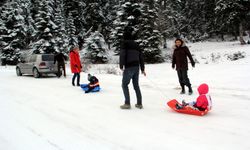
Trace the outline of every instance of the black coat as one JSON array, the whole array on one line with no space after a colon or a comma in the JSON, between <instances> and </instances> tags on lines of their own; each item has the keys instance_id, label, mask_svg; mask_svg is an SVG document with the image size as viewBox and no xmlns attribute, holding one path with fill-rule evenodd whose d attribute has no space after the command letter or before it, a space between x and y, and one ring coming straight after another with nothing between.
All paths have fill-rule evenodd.
<instances>
[{"instance_id":1,"label":"black coat","mask_svg":"<svg viewBox=\"0 0 250 150\"><path fill-rule=\"evenodd\" d=\"M95 84L99 82L99 81L95 76L91 76L88 80L89 80L90 84Z\"/></svg>"},{"instance_id":2,"label":"black coat","mask_svg":"<svg viewBox=\"0 0 250 150\"><path fill-rule=\"evenodd\" d=\"M172 59L172 67L174 68L176 64L176 70L183 69L188 69L188 63L187 56L191 62L192 66L196 65L195 64L195 63L189 50L188 47L184 46L180 46L182 47L178 47L174 49L174 51Z\"/></svg>"},{"instance_id":3,"label":"black coat","mask_svg":"<svg viewBox=\"0 0 250 150\"><path fill-rule=\"evenodd\" d=\"M55 55L54 59L54 63L56 63L56 61L60 64L66 62L64 61L68 58L64 55L65 54L59 53Z\"/></svg>"},{"instance_id":4,"label":"black coat","mask_svg":"<svg viewBox=\"0 0 250 150\"><path fill-rule=\"evenodd\" d=\"M126 68L132 67L139 66L141 67L141 71L144 71L145 67L144 65L144 61L143 54L138 44L133 40L125 40L121 48L120 55L120 69Z\"/></svg>"}]
</instances>

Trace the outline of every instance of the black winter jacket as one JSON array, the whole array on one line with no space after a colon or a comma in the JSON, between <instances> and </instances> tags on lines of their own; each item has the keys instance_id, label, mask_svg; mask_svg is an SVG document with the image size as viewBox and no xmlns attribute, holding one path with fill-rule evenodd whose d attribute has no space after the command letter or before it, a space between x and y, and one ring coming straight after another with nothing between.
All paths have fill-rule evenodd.
<instances>
[{"instance_id":1,"label":"black winter jacket","mask_svg":"<svg viewBox=\"0 0 250 150\"><path fill-rule=\"evenodd\" d=\"M59 63L64 63L67 58L64 54L60 53L58 54L56 54L54 58L54 63L55 65L56 61Z\"/></svg>"},{"instance_id":2,"label":"black winter jacket","mask_svg":"<svg viewBox=\"0 0 250 150\"><path fill-rule=\"evenodd\" d=\"M120 55L120 69L126 68L138 66L140 66L142 72L145 68L144 64L144 61L143 54L138 44L133 40L125 40L121 48Z\"/></svg>"},{"instance_id":3,"label":"black winter jacket","mask_svg":"<svg viewBox=\"0 0 250 150\"><path fill-rule=\"evenodd\" d=\"M188 63L187 56L190 60L193 67L195 64L195 63L188 48L189 47L184 46L180 46L182 47L178 47L175 49L174 50L172 61L172 67L174 68L176 64L176 70L183 69L188 69Z\"/></svg>"},{"instance_id":4,"label":"black winter jacket","mask_svg":"<svg viewBox=\"0 0 250 150\"><path fill-rule=\"evenodd\" d=\"M95 84L99 82L99 81L95 76L91 76L88 80L89 80L90 84Z\"/></svg>"}]
</instances>

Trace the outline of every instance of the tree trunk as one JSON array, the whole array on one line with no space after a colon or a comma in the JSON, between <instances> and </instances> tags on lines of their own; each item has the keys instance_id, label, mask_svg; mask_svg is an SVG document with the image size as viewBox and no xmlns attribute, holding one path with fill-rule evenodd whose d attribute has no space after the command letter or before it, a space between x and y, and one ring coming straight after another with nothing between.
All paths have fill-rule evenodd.
<instances>
[{"instance_id":1,"label":"tree trunk","mask_svg":"<svg viewBox=\"0 0 250 150\"><path fill-rule=\"evenodd\" d=\"M221 40L224 41L224 34L222 33L219 35L221 36Z\"/></svg>"},{"instance_id":2,"label":"tree trunk","mask_svg":"<svg viewBox=\"0 0 250 150\"><path fill-rule=\"evenodd\" d=\"M242 45L246 44L246 43L243 38L243 31L244 33L242 22L240 22L239 25L239 40Z\"/></svg>"},{"instance_id":3,"label":"tree trunk","mask_svg":"<svg viewBox=\"0 0 250 150\"><path fill-rule=\"evenodd\" d=\"M167 7L167 0L164 0L164 11Z\"/></svg>"}]
</instances>

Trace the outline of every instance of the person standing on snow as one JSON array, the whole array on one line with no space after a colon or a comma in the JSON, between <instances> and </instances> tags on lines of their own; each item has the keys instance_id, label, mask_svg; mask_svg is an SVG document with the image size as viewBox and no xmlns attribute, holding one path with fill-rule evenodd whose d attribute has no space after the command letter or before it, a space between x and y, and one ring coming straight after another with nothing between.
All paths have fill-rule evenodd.
<instances>
[{"instance_id":1,"label":"person standing on snow","mask_svg":"<svg viewBox=\"0 0 250 150\"><path fill-rule=\"evenodd\" d=\"M181 39L176 39L175 42L174 51L172 59L172 68L175 69L176 67L178 78L179 78L179 82L181 86L182 90L181 90L180 94L185 94L185 84L189 89L189 94L190 96L193 92L190 81L188 77L188 63L187 56L191 62L193 68L194 66L195 68L195 63L189 50L187 46L184 45L184 41Z\"/></svg>"},{"instance_id":2,"label":"person standing on snow","mask_svg":"<svg viewBox=\"0 0 250 150\"><path fill-rule=\"evenodd\" d=\"M61 73L61 69L60 71L61 67L62 67L64 75L64 77L66 77L65 62L66 58L67 59L65 55L61 52L60 52L56 54L54 58L54 65L57 61L58 72L57 75L60 79Z\"/></svg>"},{"instance_id":3,"label":"person standing on snow","mask_svg":"<svg viewBox=\"0 0 250 150\"><path fill-rule=\"evenodd\" d=\"M79 52L79 48L77 47L76 47L72 49L71 48L69 56L70 58L70 65L72 73L74 73L73 77L72 78L72 85L75 86L75 79L77 76L77 86L80 86L80 74L82 66L81 63L79 54L78 50Z\"/></svg>"},{"instance_id":4,"label":"person standing on snow","mask_svg":"<svg viewBox=\"0 0 250 150\"><path fill-rule=\"evenodd\" d=\"M134 41L134 36L132 35L133 29L132 27L126 27L123 36L124 39L120 54L120 69L123 71L122 86L123 91L125 99L125 104L120 106L121 109L129 109L131 108L130 101L130 97L129 93L128 84L129 84L131 79L132 79L134 89L136 93L137 101L137 105L136 103L135 107L141 109L143 108L142 102L142 98L140 89L139 84L139 76L140 68L142 72L146 77L144 62L143 55L141 49L140 49L138 44Z\"/></svg>"}]
</instances>

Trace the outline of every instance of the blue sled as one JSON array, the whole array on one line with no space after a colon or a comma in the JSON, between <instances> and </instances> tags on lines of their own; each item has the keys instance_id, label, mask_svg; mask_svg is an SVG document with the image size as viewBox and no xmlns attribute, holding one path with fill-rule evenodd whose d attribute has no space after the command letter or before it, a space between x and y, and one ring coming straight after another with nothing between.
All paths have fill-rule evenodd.
<instances>
[{"instance_id":1,"label":"blue sled","mask_svg":"<svg viewBox=\"0 0 250 150\"><path fill-rule=\"evenodd\" d=\"M86 91L90 88L88 88L88 84L81 84L80 87L85 91ZM95 87L92 91L91 89L91 92L99 92L101 90L100 86Z\"/></svg>"}]
</instances>

